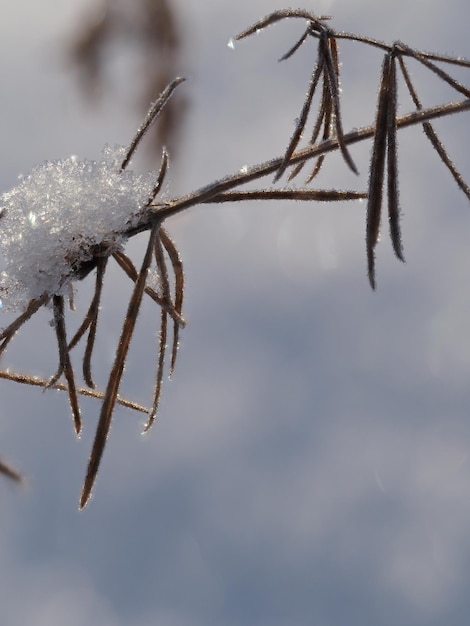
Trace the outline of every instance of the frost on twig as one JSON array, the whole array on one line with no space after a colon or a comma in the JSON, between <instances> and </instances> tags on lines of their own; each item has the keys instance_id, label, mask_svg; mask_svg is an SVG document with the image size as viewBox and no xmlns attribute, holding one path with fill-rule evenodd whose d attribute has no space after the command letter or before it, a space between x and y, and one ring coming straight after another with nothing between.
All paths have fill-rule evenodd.
<instances>
[{"instance_id":1,"label":"frost on twig","mask_svg":"<svg viewBox=\"0 0 470 626\"><path fill-rule=\"evenodd\" d=\"M335 140L345 162L354 173L358 172L347 147L351 139L343 130L339 83L340 79L339 42L345 39L380 50L385 52L380 84L376 118L373 127L374 140L370 165L366 227L366 246L369 282L372 288L376 288L375 269L375 248L379 240L382 211L383 189L386 180L390 238L395 255L400 261L404 261L400 219L398 176L398 148L396 136L401 121L397 116L398 104L397 61L406 86L418 111L422 111L422 106L405 65L404 58L408 57L418 62L449 86L469 100L470 90L433 62L470 68L470 61L415 50L399 41L391 45L363 36L334 30L325 22L331 18L296 9L282 9L270 14L236 36L237 40L243 39L277 22L288 19L300 19L304 25L302 35L280 60L289 60L308 39L318 41L317 52L309 83L300 114L296 120L293 134L283 158L276 172L275 180L279 179L291 165L295 165L289 176L290 181L300 173L307 159L299 159L300 151L295 153L304 134L309 115L313 112L315 121L308 141L312 148L320 148L316 162L306 181L311 182L322 168L327 152L326 145L331 139ZM448 169L461 190L470 198L470 189L452 162L443 145L428 120L424 118L422 122L424 132L441 160ZM321 88L317 104L313 102L319 84ZM435 110L439 114L444 112L446 105L441 105Z\"/></svg>"},{"instance_id":2,"label":"frost on twig","mask_svg":"<svg viewBox=\"0 0 470 626\"><path fill-rule=\"evenodd\" d=\"M127 167L142 138L182 79L175 79L160 95L128 148L106 147L100 162L80 160L75 157L38 166L12 190L0 197L0 220L2 228L0 247L5 263L0 276L1 305L6 310L21 311L20 315L0 333L0 354L4 353L17 331L44 305L52 305L54 326L58 349L58 369L48 381L6 371L0 372L1 377L22 383L66 390L68 394L76 433L80 434L81 422L79 396L85 394L102 399L102 407L79 507L85 506L91 494L107 438L115 405L122 404L140 412L142 406L119 397L119 388L143 296L149 296L161 309L160 341L157 347L158 357L152 405L148 412L147 430L155 418L161 391L165 362L167 325L170 318L174 326L170 373L174 370L180 328L184 325L182 310L184 282L181 260L174 244L155 216L155 200L162 186L168 167L168 155L164 149L159 174L135 175ZM115 361L104 392L96 392L91 369L103 283L109 258L114 258L135 285L116 350ZM70 340L67 336L65 302L73 283L83 279L96 269L95 291L87 312L79 328ZM149 210L153 217L145 259L139 272L122 250L129 231L144 220ZM77 385L70 353L85 336L86 341L82 359L84 381L94 393L88 393ZM146 282L152 265L164 279L159 293ZM173 270L174 294L171 287L172 278L167 266ZM0 464L0 473L8 474L4 466ZM63 375L65 383L59 382Z\"/></svg>"},{"instance_id":3,"label":"frost on twig","mask_svg":"<svg viewBox=\"0 0 470 626\"><path fill-rule=\"evenodd\" d=\"M51 377L43 379L1 370L0 377L25 384L63 390L68 394L76 433L81 429L79 398L84 394L101 400L101 410L80 499L80 509L86 505L93 490L117 403L148 414L145 431L154 423L159 405L169 341L169 375L174 371L180 331L184 326L182 310L185 283L182 262L176 246L162 225L168 218L202 203L242 202L246 200L324 202L367 199L366 222L366 242L369 282L375 288L375 251L379 238L384 196L387 200L390 237L395 255L403 261L399 197L398 130L419 124L432 146L460 189L470 198L470 189L452 162L430 121L470 109L470 91L435 63L470 67L469 61L416 51L401 43L389 45L365 37L332 30L325 20L306 11L288 9L271 14L237 36L240 40L263 28L289 18L302 19L304 32L282 60L290 59L305 42L314 40L316 52L307 90L292 136L283 155L223 177L184 196L162 201L158 196L168 168L168 155L164 149L158 174L140 176L127 168L143 137L182 79L172 81L155 102L128 148L106 147L100 161L86 161L72 157L40 166L0 198L0 251L6 261L0 274L0 296L3 309L20 312L17 318L0 333L0 356L18 331L42 306L51 306L58 351L58 367ZM348 131L343 127L340 85L339 41L346 39L377 49L384 54L375 119L370 126ZM156 344L155 378L150 409L120 397L120 384L142 301L148 297L159 309L159 338ZM95 388L92 366L95 341L99 327L99 311L108 262L115 260L133 286L106 386L101 392ZM367 190L313 189L307 187L316 177L330 152L338 151L351 171L359 171L350 153L353 144L372 139ZM418 62L467 99L424 108L405 63L405 58ZM72 288L95 271L95 290L83 320L72 337L67 336L65 302ZM285 173L292 182L307 163L313 165L303 187L242 189L245 184L268 178L277 182ZM125 241L139 233L147 233L148 241L139 269L124 252ZM82 363L84 387L78 385L70 354L84 340ZM399 116L399 83L404 83L415 109ZM313 117L312 129L303 139L309 118ZM150 278L155 269L160 280L156 286ZM0 464L0 472L8 474L5 466Z\"/></svg>"}]
</instances>

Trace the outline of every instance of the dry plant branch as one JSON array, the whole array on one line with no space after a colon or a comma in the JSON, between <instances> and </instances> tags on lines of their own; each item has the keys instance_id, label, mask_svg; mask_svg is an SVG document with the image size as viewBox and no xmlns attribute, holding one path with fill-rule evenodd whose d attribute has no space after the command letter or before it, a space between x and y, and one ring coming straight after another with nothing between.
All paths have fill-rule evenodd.
<instances>
[{"instance_id":1,"label":"dry plant branch","mask_svg":"<svg viewBox=\"0 0 470 626\"><path fill-rule=\"evenodd\" d=\"M79 82L89 102L96 103L104 92L108 91L113 81L109 79L110 60L116 58L116 43L125 41L124 50L132 49L135 71L133 75L134 96L138 99L138 108L146 111L150 100L166 86L176 74L185 58L185 36L173 0L134 0L130 2L116 2L112 0L95 0L87 9L76 29L67 39L67 57L78 74ZM159 124L146 142L154 155L160 154L162 145L169 148L174 158L186 115L187 104L185 94L181 92L165 108ZM125 76L124 85L129 79Z\"/></svg>"},{"instance_id":2,"label":"dry plant branch","mask_svg":"<svg viewBox=\"0 0 470 626\"><path fill-rule=\"evenodd\" d=\"M316 54L307 89L294 130L283 155L240 171L208 184L184 196L160 202L158 196L168 169L168 155L164 149L158 175L138 207L131 210L123 225L99 237L84 239L79 246L60 252L67 262L58 283L25 301L21 314L0 333L0 355L4 352L19 329L43 306L52 306L59 358L58 370L49 380L11 372L7 369L0 371L0 378L29 385L62 390L68 394L76 433L81 429L79 398L82 394L101 400L101 410L80 499L80 509L87 504L93 489L109 433L116 403L147 414L144 432L154 423L158 410L165 370L169 324L173 325L168 372L173 373L177 357L180 329L184 327L183 306L185 284L182 261L176 246L163 226L169 218L199 204L251 201L297 200L307 202L367 200L366 223L366 248L368 275L372 288L376 287L375 254L380 232L384 189L386 193L391 244L398 260L404 260L400 219L399 184L398 130L420 124L426 136L459 187L470 200L470 189L452 162L431 124L432 120L470 110L470 90L440 67L439 63L470 68L470 62L415 50L400 42L389 45L366 37L335 31L325 22L331 18L318 16L302 10L284 10L272 13L238 35L237 41L285 19L301 19L305 25L301 35L281 60L286 61L311 39L315 40ZM340 86L339 46L342 40L348 40L377 49L384 54L379 83L376 117L370 126L344 132ZM109 259L114 259L132 283L132 290L116 349L115 356L104 391L97 391L92 374L92 364L105 276ZM142 302L146 296L160 309L159 337L156 349L156 372L150 409L120 397L119 389ZM372 140L368 188L364 190L313 189L308 187L325 163L327 155L338 150L347 167L357 174L358 169L351 155L351 147L365 140ZM466 99L424 108L404 59L417 62ZM94 293L84 318L71 340L67 340L65 304L65 294L72 283L78 283L96 270ZM150 111L117 165L110 166L110 175L121 177L123 182L132 158L150 127L183 79L177 78L166 87ZM242 189L249 183L273 177L276 183L287 173L289 181L293 180L307 164L314 164L303 187ZM130 238L144 231L148 236L147 246L139 270L123 250L123 245ZM86 387L77 386L70 354L85 339L82 360L82 372ZM403 80L415 110L397 117L399 99L399 78ZM17 206L4 198L0 227ZM147 282L151 266L158 272L159 284L157 288ZM14 282L0 286L0 292L7 301L13 288ZM20 476L0 461L0 471L14 479ZM314 121L305 146L301 145L310 116ZM79 230L74 238L81 241L83 234Z\"/></svg>"}]
</instances>

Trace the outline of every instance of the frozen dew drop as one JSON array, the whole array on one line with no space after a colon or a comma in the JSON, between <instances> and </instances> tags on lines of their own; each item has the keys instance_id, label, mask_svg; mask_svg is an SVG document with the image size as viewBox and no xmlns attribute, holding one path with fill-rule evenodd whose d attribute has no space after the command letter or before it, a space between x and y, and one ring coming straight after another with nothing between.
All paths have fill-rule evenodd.
<instances>
[{"instance_id":1,"label":"frozen dew drop","mask_svg":"<svg viewBox=\"0 0 470 626\"><path fill-rule=\"evenodd\" d=\"M240 168L240 173L243 174L247 174L248 172L248 167L249 166L245 165Z\"/></svg>"},{"instance_id":2,"label":"frozen dew drop","mask_svg":"<svg viewBox=\"0 0 470 626\"><path fill-rule=\"evenodd\" d=\"M227 46L232 50L236 49L235 48L235 44L233 38L231 38L228 43Z\"/></svg>"}]
</instances>

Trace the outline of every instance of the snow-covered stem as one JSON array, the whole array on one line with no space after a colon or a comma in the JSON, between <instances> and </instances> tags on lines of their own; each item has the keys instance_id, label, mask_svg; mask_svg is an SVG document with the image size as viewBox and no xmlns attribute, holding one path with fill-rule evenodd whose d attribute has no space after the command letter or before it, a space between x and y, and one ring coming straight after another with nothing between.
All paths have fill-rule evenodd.
<instances>
[{"instance_id":1,"label":"snow-covered stem","mask_svg":"<svg viewBox=\"0 0 470 626\"><path fill-rule=\"evenodd\" d=\"M147 414L146 431L157 415L167 352L167 338L173 336L168 351L170 376L175 368L180 329L184 328L183 305L185 283L182 261L176 246L164 227L171 217L205 203L290 200L313 202L367 199L366 241L369 282L375 289L375 254L381 224L383 197L387 197L388 220L395 257L404 261L400 222L397 130L420 124L427 138L459 188L470 199L470 189L450 158L432 125L433 120L470 110L470 89L449 75L437 63L470 68L470 61L415 50L399 41L390 45L369 38L335 31L325 22L331 18L288 8L265 17L238 35L238 41L285 19L301 19L306 26L301 36L281 59L290 59L305 42L313 40L318 50L294 131L283 155L239 171L209 183L188 194L163 201L158 198L168 167L168 155L164 149L158 174L136 175L128 167L141 141L183 79L177 78L163 90L127 148L106 146L100 161L81 161L74 157L36 167L17 187L2 195L0 210L1 247L6 263L0 275L0 295L3 308L20 311L18 317L0 333L0 355L3 355L16 333L43 306L52 306L58 351L58 367L52 378L38 378L5 370L0 371L0 378L24 384L67 391L77 434L82 426L78 396L85 395L101 399L101 411L80 500L81 509L88 503L99 470L116 403ZM346 39L384 52L376 117L371 125L347 132L343 127L340 81L339 42ZM105 391L96 391L91 368L99 317L101 299L107 267L113 259L132 283L132 290ZM150 408L119 397L121 380L142 301L147 297L159 308L160 320L155 379ZM329 154L338 150L349 170L358 172L349 147L366 140L373 140L367 190L312 189L309 185L324 165ZM466 99L424 109L404 61L416 61ZM95 270L95 290L85 316L71 340L67 338L65 304L73 287ZM147 231L149 240L139 270L124 252L127 239ZM404 81L415 110L398 117L397 78ZM87 387L78 386L70 354L84 339L82 362L83 378ZM246 185L269 177L271 185L287 175L288 186L244 190ZM301 186L293 186L292 182L309 163L312 169ZM0 461L0 472L17 479L14 470ZM159 286L149 282L149 270L158 272ZM316 107L310 136L305 132L311 114ZM169 333L168 325L173 324L173 334Z\"/></svg>"}]
</instances>

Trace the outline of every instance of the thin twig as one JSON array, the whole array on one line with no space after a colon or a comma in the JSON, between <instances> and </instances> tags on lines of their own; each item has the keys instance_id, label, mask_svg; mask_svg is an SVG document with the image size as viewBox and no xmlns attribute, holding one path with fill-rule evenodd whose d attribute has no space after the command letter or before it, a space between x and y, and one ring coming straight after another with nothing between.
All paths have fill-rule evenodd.
<instances>
[{"instance_id":1,"label":"thin twig","mask_svg":"<svg viewBox=\"0 0 470 626\"><path fill-rule=\"evenodd\" d=\"M0 461L0 473L5 476L17 483L21 483L24 479L23 475L13 468L13 467L1 460Z\"/></svg>"},{"instance_id":2,"label":"thin twig","mask_svg":"<svg viewBox=\"0 0 470 626\"><path fill-rule=\"evenodd\" d=\"M22 384L39 387L44 389L48 384L49 380L39 377L12 372L9 370L0 370L0 379L3 379ZM116 403L122 406L146 414L150 411L148 408L136 402L118 396ZM104 393L101 391L84 387L77 387L76 390L77 393L84 396L101 400L104 398ZM49 386L51 388L59 391L70 392L68 387L65 383L57 382Z\"/></svg>"},{"instance_id":3,"label":"thin twig","mask_svg":"<svg viewBox=\"0 0 470 626\"><path fill-rule=\"evenodd\" d=\"M331 19L331 16L316 16L308 11L304 10L282 9L272 13L258 21L254 24L237 35L236 35L235 40L240 40L260 31L264 28L273 24L283 19L290 18L301 18L308 21L311 29L320 31L324 30L325 25L320 23Z\"/></svg>"},{"instance_id":4,"label":"thin twig","mask_svg":"<svg viewBox=\"0 0 470 626\"><path fill-rule=\"evenodd\" d=\"M126 155L121 165L122 171L126 168L139 144L143 137L160 113L178 85L186 79L179 77L174 80L166 87L148 113L143 123L139 128L129 147Z\"/></svg>"},{"instance_id":5,"label":"thin twig","mask_svg":"<svg viewBox=\"0 0 470 626\"><path fill-rule=\"evenodd\" d=\"M76 434L79 435L81 430L81 420L77 394L73 367L70 358L67 341L64 314L64 301L63 296L54 295L52 299L53 303L54 325L57 339L59 355L59 366L56 374L50 380L46 386L48 388L56 383L63 371L67 382L69 398L74 424Z\"/></svg>"},{"instance_id":6,"label":"thin twig","mask_svg":"<svg viewBox=\"0 0 470 626\"><path fill-rule=\"evenodd\" d=\"M280 200L331 202L364 199L368 196L367 192L363 192L352 190L291 189L262 189L251 191L242 191L224 192L216 195L203 203L217 203L261 200L265 201Z\"/></svg>"},{"instance_id":7,"label":"thin twig","mask_svg":"<svg viewBox=\"0 0 470 626\"><path fill-rule=\"evenodd\" d=\"M129 302L128 308L118 344L113 366L111 370L103 400L100 416L90 456L85 479L80 499L80 509L84 508L89 499L97 474L111 424L111 420L118 393L126 359L144 292L147 272L150 265L154 247L158 232L159 226L155 225L151 230L145 256Z\"/></svg>"},{"instance_id":8,"label":"thin twig","mask_svg":"<svg viewBox=\"0 0 470 626\"><path fill-rule=\"evenodd\" d=\"M276 172L282 162L283 157L278 157L227 176L200 188L189 194L174 199L161 205L153 205L143 214L139 223L126 230L123 235L130 237L150 229L154 223L163 221L199 204L208 202L217 195L272 174ZM397 118L397 128L403 128L434 119L470 110L470 98L460 101L436 106L407 114ZM294 165L334 151L339 149L339 143L337 138L331 138L315 146L309 146L295 153L291 156L290 164ZM346 133L343 138L346 145L351 145L372 138L375 132L375 125L371 125Z\"/></svg>"},{"instance_id":9,"label":"thin twig","mask_svg":"<svg viewBox=\"0 0 470 626\"><path fill-rule=\"evenodd\" d=\"M382 67L382 76L379 94L375 126L374 139L370 164L369 185L369 193L367 209L366 236L366 242L369 280L371 287L375 290L375 247L378 241L380 228L386 152L388 109L390 96L390 68L393 56L389 53L385 55Z\"/></svg>"},{"instance_id":10,"label":"thin twig","mask_svg":"<svg viewBox=\"0 0 470 626\"><path fill-rule=\"evenodd\" d=\"M404 262L404 258L401 232L398 181L397 129L396 124L397 102L396 58L392 51L390 62L389 77L389 98L387 110L387 179L388 211L390 235L394 252L396 256L400 261Z\"/></svg>"},{"instance_id":11,"label":"thin twig","mask_svg":"<svg viewBox=\"0 0 470 626\"><path fill-rule=\"evenodd\" d=\"M182 314L184 294L184 273L182 260L177 248L165 229L161 228L160 233L161 241L172 264L174 275L175 284L174 309L177 316L173 316L173 337L172 350L169 371L170 378L174 371L179 343L179 332L180 328L184 328L185 323Z\"/></svg>"},{"instance_id":12,"label":"thin twig","mask_svg":"<svg viewBox=\"0 0 470 626\"><path fill-rule=\"evenodd\" d=\"M167 337L167 323L168 317L163 307L160 311L160 328L157 367L152 404L143 432L146 433L153 424L157 414L162 387ZM156 265L160 275L161 290L164 300L171 302L170 283L159 231L159 235L155 240L153 253L155 257Z\"/></svg>"},{"instance_id":13,"label":"thin twig","mask_svg":"<svg viewBox=\"0 0 470 626\"><path fill-rule=\"evenodd\" d=\"M44 294L39 297L30 301L25 311L19 316L6 328L0 332L0 355L2 355L9 343L21 326L29 320L50 298L49 294Z\"/></svg>"},{"instance_id":14,"label":"thin twig","mask_svg":"<svg viewBox=\"0 0 470 626\"><path fill-rule=\"evenodd\" d=\"M443 163L448 169L459 187L470 201L470 188L466 183L447 153L447 152L430 122L423 122L423 131L438 154ZM419 98L416 90L412 82L403 57L400 54L399 59L400 68L411 97L417 109L422 111L422 104Z\"/></svg>"},{"instance_id":15,"label":"thin twig","mask_svg":"<svg viewBox=\"0 0 470 626\"><path fill-rule=\"evenodd\" d=\"M285 171L294 152L297 147L302 135L307 119L318 82L324 70L324 57L322 52L320 49L317 63L313 71L309 84L306 97L292 137L288 146L282 162L274 178L273 182L277 182L281 178Z\"/></svg>"},{"instance_id":16,"label":"thin twig","mask_svg":"<svg viewBox=\"0 0 470 626\"><path fill-rule=\"evenodd\" d=\"M59 355L59 366L55 375L48 381L3 371L0 377L25 384L57 388L68 393L77 433L81 426L78 396L82 394L102 399L102 406L80 499L80 509L87 504L94 485L110 429L115 406L119 403L136 410L148 412L145 432L155 420L161 395L166 354L169 316L173 322L173 338L169 371L171 376L175 365L179 340L179 331L184 325L182 310L185 284L182 261L176 246L162 225L166 219L198 204L266 200L330 201L368 199L366 235L369 281L375 289L375 248L379 238L385 171L387 167L388 214L392 246L397 257L403 261L398 184L397 130L410 125L421 124L432 145L463 191L470 197L470 190L453 165L429 120L470 109L470 90L439 67L436 62L470 67L470 62L417 51L399 42L390 46L369 38L336 32L325 24L326 16L319 17L307 11L287 9L272 13L238 35L239 40L283 19L299 18L307 22L307 29L280 60L288 59L311 37L318 39L317 54L306 96L291 139L282 157L248 168L205 186L187 195L165 202L156 201L168 169L168 153L164 150L156 183L146 202L140 209L137 223L115 234L127 238L149 230L147 247L139 272L122 250L116 250L105 240L90 247L88 259L70 268L57 293L44 295L30 302L24 312L0 334L0 354L4 351L17 331L43 305L51 300ZM70 353L88 330L88 335L82 362L84 381L94 388L91 367L105 270L111 255L134 283L105 392L76 387ZM385 51L376 117L373 125L348 133L344 133L340 93L340 69L338 43L342 39L351 39ZM274 173L276 182L291 166L290 180L297 175L306 163L315 159L307 183L316 176L329 153L339 150L348 167L354 172L358 172L349 150L353 144L372 138L373 142L368 191L309 189L256 189L244 192L240 187ZM148 295L160 308L160 330L157 365L151 409L120 399L118 394L129 350L144 294ZM413 58L469 99L424 110L405 67L403 57ZM86 315L71 341L67 343L62 290L73 280L82 280L96 267L95 291ZM121 165L122 171L127 167L142 139L183 78L177 78L166 87L150 110L131 142ZM396 58L417 111L397 118ZM298 150L320 81L322 90L308 148ZM153 256L160 281L156 290L146 284ZM58 382L63 373L67 384ZM0 472L7 473L0 460Z\"/></svg>"}]
</instances>

